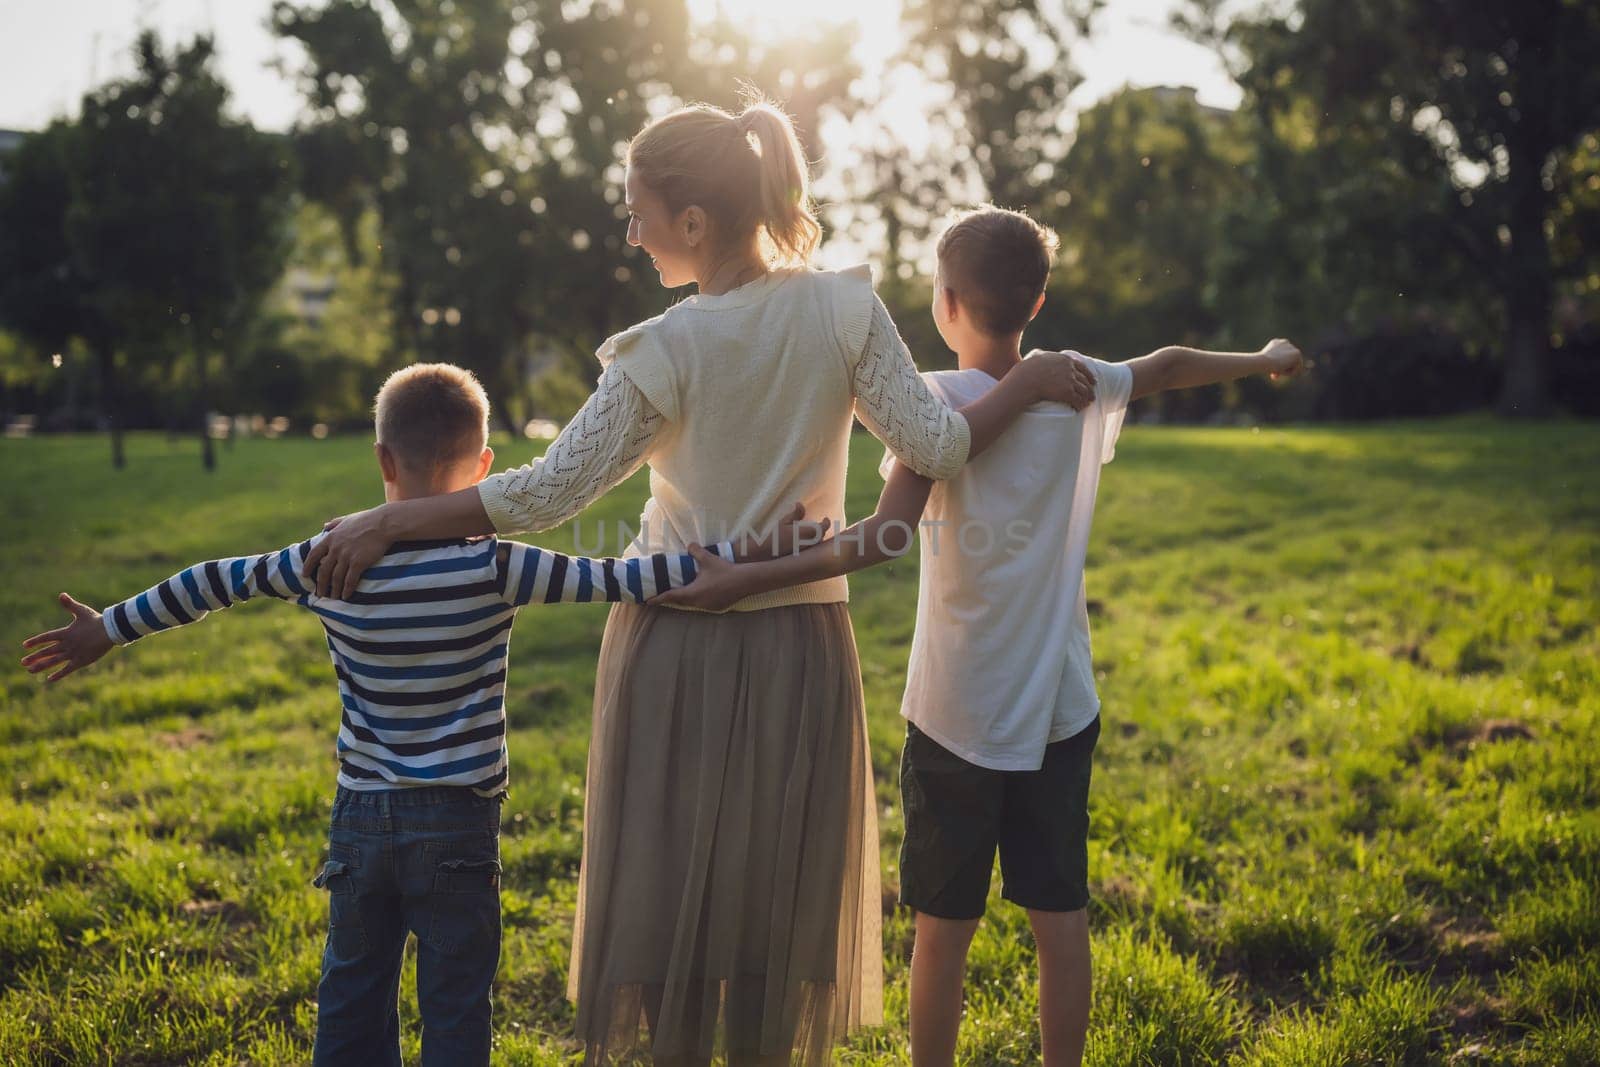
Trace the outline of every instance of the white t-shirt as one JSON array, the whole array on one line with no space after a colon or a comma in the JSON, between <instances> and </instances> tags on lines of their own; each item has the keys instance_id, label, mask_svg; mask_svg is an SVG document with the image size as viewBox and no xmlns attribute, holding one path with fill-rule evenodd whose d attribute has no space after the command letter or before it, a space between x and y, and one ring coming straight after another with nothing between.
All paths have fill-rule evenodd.
<instances>
[{"instance_id":1,"label":"white t-shirt","mask_svg":"<svg viewBox=\"0 0 1600 1067\"><path fill-rule=\"evenodd\" d=\"M1084 565L1101 465L1111 460L1132 389L1132 371L1126 366L1083 357L1097 377L1096 399L1081 413L1059 404L1039 404L1028 410L993 444L952 478L934 483L919 531L921 562L918 614L901 714L938 743L969 762L997 770L1037 770L1047 745L1087 728L1100 709L1092 669L1084 579ZM973 369L925 373L929 386L955 408L976 400L996 384L987 372ZM887 479L895 461L887 453L879 470Z\"/></svg>"}]
</instances>

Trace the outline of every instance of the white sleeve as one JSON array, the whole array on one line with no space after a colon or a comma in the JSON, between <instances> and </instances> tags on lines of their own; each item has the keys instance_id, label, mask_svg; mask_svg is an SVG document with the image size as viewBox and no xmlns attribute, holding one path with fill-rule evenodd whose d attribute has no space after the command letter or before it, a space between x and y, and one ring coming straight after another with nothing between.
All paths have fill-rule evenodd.
<instances>
[{"instance_id":1,"label":"white sleeve","mask_svg":"<svg viewBox=\"0 0 1600 1067\"><path fill-rule=\"evenodd\" d=\"M1131 395L1133 379L1132 371L1126 364L1109 362L1089 357L1080 357L1096 375L1096 394L1094 404L1100 407L1102 414L1101 463L1108 463L1114 458L1115 446L1124 422Z\"/></svg>"}]
</instances>

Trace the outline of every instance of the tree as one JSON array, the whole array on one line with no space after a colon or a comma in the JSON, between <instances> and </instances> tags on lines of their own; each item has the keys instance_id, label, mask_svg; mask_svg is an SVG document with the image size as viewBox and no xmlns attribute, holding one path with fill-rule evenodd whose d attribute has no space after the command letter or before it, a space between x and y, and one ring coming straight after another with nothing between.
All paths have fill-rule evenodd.
<instances>
[{"instance_id":1,"label":"tree","mask_svg":"<svg viewBox=\"0 0 1600 1067\"><path fill-rule=\"evenodd\" d=\"M954 209L990 200L1005 207L1027 209L1036 216L1048 207L1061 180L1058 168L1071 140L1066 98L1078 80L1070 60L1070 45L1086 33L1103 0L1066 0L1049 4L1032 0L907 0L900 13L905 42L860 108L871 120L856 123L861 157L838 184L841 204L833 214L856 238L881 248L885 272L879 288L914 353L935 364L946 350L927 317L929 242ZM909 146L897 118L913 99L927 125L926 145Z\"/></svg>"},{"instance_id":2,"label":"tree","mask_svg":"<svg viewBox=\"0 0 1600 1067\"><path fill-rule=\"evenodd\" d=\"M519 427L526 365L537 352L562 353L592 381L591 350L607 333L660 309L663 295L624 243L620 161L627 141L666 98L734 102L736 71L753 77L799 113L803 130L813 128L817 109L842 96L849 77L835 39L758 56L725 24L692 31L684 0L576 5L540 0L509 6L501 0L334 0L321 6L281 2L273 8L277 31L303 45L308 60L300 75L310 106L309 120L296 132L311 195L332 207L348 227L370 205L382 220L382 254L395 274L396 363L416 356L457 361L478 371L507 427Z\"/></svg>"},{"instance_id":3,"label":"tree","mask_svg":"<svg viewBox=\"0 0 1600 1067\"><path fill-rule=\"evenodd\" d=\"M382 226L382 265L394 274L394 342L386 362L395 366L415 357L455 361L476 371L493 394L505 391L509 360L526 328L527 303L517 292L533 281L528 241L522 237L531 215L525 191L510 183L484 132L505 125L506 105L501 82L512 21L508 6L493 0L426 0L389 4L336 0L323 6L276 3L273 16L279 34L303 44L308 62L300 73L311 115L294 133L307 178L306 192L335 211L345 229L352 262L364 255L353 235L364 211L375 210Z\"/></svg>"},{"instance_id":4,"label":"tree","mask_svg":"<svg viewBox=\"0 0 1600 1067\"><path fill-rule=\"evenodd\" d=\"M1469 5L1442 0L1300 0L1290 15L1260 15L1235 22L1219 35L1239 52L1243 74L1260 99L1291 107L1302 98L1305 118L1326 137L1366 139L1426 163L1437 187L1449 185L1455 195L1418 204L1419 212L1435 212L1447 244L1432 246L1436 255L1462 259L1483 276L1498 314L1505 370L1499 405L1508 414L1532 415L1547 411L1552 298L1559 278L1549 239L1558 195L1554 178L1588 132L1600 127L1600 7L1589 0L1497 0ZM1191 27L1217 27L1218 0L1192 2Z\"/></svg>"},{"instance_id":5,"label":"tree","mask_svg":"<svg viewBox=\"0 0 1600 1067\"><path fill-rule=\"evenodd\" d=\"M1048 347L1067 346L1118 360L1171 343L1202 345L1212 340L1221 325L1209 297L1210 272L1222 211L1237 202L1247 150L1236 114L1198 105L1193 90L1123 89L1081 113L1072 145L1056 169L1059 176L1039 215L1056 229L1063 243L1045 305L1032 334ZM1154 398L1164 415L1195 414L1221 394L1221 389Z\"/></svg>"},{"instance_id":6,"label":"tree","mask_svg":"<svg viewBox=\"0 0 1600 1067\"><path fill-rule=\"evenodd\" d=\"M259 410L352 429L370 421L372 397L388 369L393 346L393 277L377 248L382 236L375 211L365 210L348 232L326 207L307 201L297 209L289 266L263 318L264 336L243 367L235 367L230 383L241 403L253 402Z\"/></svg>"},{"instance_id":7,"label":"tree","mask_svg":"<svg viewBox=\"0 0 1600 1067\"><path fill-rule=\"evenodd\" d=\"M21 337L41 358L62 352L73 338L81 339L93 354L99 373L102 410L110 431L113 467L124 468L123 417L119 400L118 326L105 312L102 296L68 238L67 225L73 202L73 177L84 133L71 123L59 121L28 137L6 158L6 180L0 184L0 322Z\"/></svg>"},{"instance_id":8,"label":"tree","mask_svg":"<svg viewBox=\"0 0 1600 1067\"><path fill-rule=\"evenodd\" d=\"M71 200L65 222L75 265L92 283L94 311L114 327L119 345L127 349L167 349L178 343L189 353L194 373L194 400L205 469L214 469L215 460L205 416L210 406L210 366L217 354L236 353L285 263L293 173L285 145L226 114L228 91L212 71L213 43L204 35L168 54L151 31L138 39L136 73L86 94L71 168Z\"/></svg>"},{"instance_id":9,"label":"tree","mask_svg":"<svg viewBox=\"0 0 1600 1067\"><path fill-rule=\"evenodd\" d=\"M1065 118L1066 98L1077 80L1070 62L1070 43L1089 33L1091 22L1104 0L1070 0L1048 4L1033 0L906 0L902 16L907 33L903 61L917 64L933 84L949 90L952 107L936 116L944 131L944 173L971 168L988 198L1003 206L1018 207L1036 203L1042 190L1047 189L1070 138Z\"/></svg>"}]
</instances>

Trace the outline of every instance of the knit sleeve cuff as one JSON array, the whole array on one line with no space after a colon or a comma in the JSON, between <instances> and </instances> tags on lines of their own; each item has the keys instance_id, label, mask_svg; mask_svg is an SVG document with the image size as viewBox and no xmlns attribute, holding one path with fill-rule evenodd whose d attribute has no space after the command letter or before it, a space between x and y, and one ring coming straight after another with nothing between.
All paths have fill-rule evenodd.
<instances>
[{"instance_id":1,"label":"knit sleeve cuff","mask_svg":"<svg viewBox=\"0 0 1600 1067\"><path fill-rule=\"evenodd\" d=\"M477 486L481 502L497 534L503 536L527 532L532 529L525 523L525 517L507 498L504 487L507 474L486 476Z\"/></svg>"},{"instance_id":2,"label":"knit sleeve cuff","mask_svg":"<svg viewBox=\"0 0 1600 1067\"><path fill-rule=\"evenodd\" d=\"M942 450L938 472L934 476L935 480L943 480L953 477L963 469L970 455L971 447L971 431L967 418L959 411L952 410L949 425L949 437L946 447Z\"/></svg>"}]
</instances>

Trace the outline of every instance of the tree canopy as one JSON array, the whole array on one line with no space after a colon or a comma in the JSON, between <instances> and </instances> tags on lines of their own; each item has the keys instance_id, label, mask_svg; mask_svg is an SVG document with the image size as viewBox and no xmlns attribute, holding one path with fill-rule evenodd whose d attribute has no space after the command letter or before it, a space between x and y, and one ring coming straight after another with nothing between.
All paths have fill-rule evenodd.
<instances>
[{"instance_id":1,"label":"tree canopy","mask_svg":"<svg viewBox=\"0 0 1600 1067\"><path fill-rule=\"evenodd\" d=\"M1381 365L1428 390L1419 412L1497 404L1510 414L1589 408L1574 392L1600 377L1600 6L1569 0L1459 5L1437 0L1297 0L1241 10L1217 0L1186 0L1177 25L1223 54L1244 95L1238 110L1210 109L1181 87L1126 88L1078 108L1074 49L1094 43L1102 0L905 0L899 42L880 69L861 70L850 26L820 24L779 42L753 35L717 7L697 12L684 0L277 0L271 25L294 49L305 109L287 136L264 134L233 117L206 38L167 50L150 34L140 38L135 74L92 89L79 114L26 137L0 173L0 327L7 366L27 360L30 404L92 404L105 422L197 426L213 404L339 425L363 420L370 390L386 371L418 358L457 361L483 378L504 426L569 414L593 382L595 345L672 302L626 242L620 183L627 142L649 118L690 99L732 106L753 89L791 111L817 169L826 220L879 267L879 287L919 360L948 360L927 313L931 243L953 210L988 200L1025 210L1059 231L1063 251L1029 343L1123 358L1172 341L1239 348L1288 334L1324 356L1313 379L1271 394L1244 385L1160 405L1162 417L1206 417L1230 405L1266 418L1375 415L1413 409L1363 403L1362 368ZM77 370L80 349L96 369L93 383Z\"/></svg>"}]
</instances>

